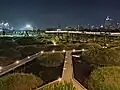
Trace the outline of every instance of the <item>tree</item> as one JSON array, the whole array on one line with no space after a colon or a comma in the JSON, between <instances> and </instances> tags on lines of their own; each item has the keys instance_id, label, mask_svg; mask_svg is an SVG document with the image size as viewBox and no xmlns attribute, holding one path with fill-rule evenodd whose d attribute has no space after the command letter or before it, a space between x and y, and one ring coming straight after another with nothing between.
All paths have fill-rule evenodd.
<instances>
[{"instance_id":1,"label":"tree","mask_svg":"<svg viewBox=\"0 0 120 90\"><path fill-rule=\"evenodd\" d=\"M119 66L120 64L120 52L117 50L109 48L106 49L102 48L92 48L87 51L88 52L83 52L81 56L81 59L87 62L88 64L89 62L89 65L95 68L103 66Z\"/></svg>"},{"instance_id":2,"label":"tree","mask_svg":"<svg viewBox=\"0 0 120 90\"><path fill-rule=\"evenodd\" d=\"M57 82L46 86L39 89L36 90L76 90L76 89L71 81L70 83L64 82Z\"/></svg>"},{"instance_id":3,"label":"tree","mask_svg":"<svg viewBox=\"0 0 120 90\"><path fill-rule=\"evenodd\" d=\"M40 65L48 67L56 67L60 66L63 62L64 58L64 55L60 53L53 53L51 54L43 54L38 58L36 59L40 60Z\"/></svg>"},{"instance_id":4,"label":"tree","mask_svg":"<svg viewBox=\"0 0 120 90\"><path fill-rule=\"evenodd\" d=\"M88 80L86 81L88 85L88 90L120 90L120 67L116 66L118 67L105 67L99 68L93 71L90 76Z\"/></svg>"},{"instance_id":5,"label":"tree","mask_svg":"<svg viewBox=\"0 0 120 90\"><path fill-rule=\"evenodd\" d=\"M13 74L11 74L4 76L0 78L0 90L29 90L34 89L38 87L43 84L43 81L39 78L31 74L17 73Z\"/></svg>"}]
</instances>

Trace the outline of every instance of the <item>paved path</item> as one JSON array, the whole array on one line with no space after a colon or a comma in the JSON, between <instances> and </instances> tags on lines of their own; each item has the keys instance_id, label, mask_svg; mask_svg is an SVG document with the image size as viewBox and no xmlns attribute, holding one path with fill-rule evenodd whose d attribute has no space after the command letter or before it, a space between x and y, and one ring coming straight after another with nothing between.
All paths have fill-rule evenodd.
<instances>
[{"instance_id":1,"label":"paved path","mask_svg":"<svg viewBox=\"0 0 120 90\"><path fill-rule=\"evenodd\" d=\"M74 79L73 74L73 67L72 60L72 56L70 51L69 51L67 52L66 53L66 54L64 66L62 78L63 81L67 81L68 82L72 81L73 85L75 86L77 90L88 90L86 89L78 82Z\"/></svg>"},{"instance_id":2,"label":"paved path","mask_svg":"<svg viewBox=\"0 0 120 90\"><path fill-rule=\"evenodd\" d=\"M63 51L56 51L52 50L54 51L49 51L43 52L43 51L35 54L27 57L23 59L18 61L17 63L15 62L7 66L3 67L0 71L0 76L1 76L15 69L16 68L17 68L31 61L40 56L41 53L47 54L52 53L66 53ZM73 50L75 52L79 52L83 50L81 50ZM68 50L71 52L72 50Z\"/></svg>"}]
</instances>

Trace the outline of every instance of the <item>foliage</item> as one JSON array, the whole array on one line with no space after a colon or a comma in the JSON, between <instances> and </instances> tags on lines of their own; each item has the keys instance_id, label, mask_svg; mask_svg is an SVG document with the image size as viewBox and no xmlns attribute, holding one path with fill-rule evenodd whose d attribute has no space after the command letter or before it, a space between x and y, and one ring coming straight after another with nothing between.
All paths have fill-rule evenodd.
<instances>
[{"instance_id":1,"label":"foliage","mask_svg":"<svg viewBox=\"0 0 120 90\"><path fill-rule=\"evenodd\" d=\"M18 39L17 38L16 42L21 45L32 45L40 43L34 38L32 37L23 37Z\"/></svg>"},{"instance_id":2,"label":"foliage","mask_svg":"<svg viewBox=\"0 0 120 90\"><path fill-rule=\"evenodd\" d=\"M70 83L64 82L58 82L51 84L39 89L36 90L76 90L76 89L70 81Z\"/></svg>"},{"instance_id":3,"label":"foliage","mask_svg":"<svg viewBox=\"0 0 120 90\"><path fill-rule=\"evenodd\" d=\"M0 65L5 66L12 63L16 60L21 58L21 56L20 52L14 49L10 48L11 49L4 49L0 50Z\"/></svg>"},{"instance_id":4,"label":"foliage","mask_svg":"<svg viewBox=\"0 0 120 90\"><path fill-rule=\"evenodd\" d=\"M0 47L1 49L6 48L4 49L9 48L14 48L19 45L15 42L4 40L0 40Z\"/></svg>"},{"instance_id":5,"label":"foliage","mask_svg":"<svg viewBox=\"0 0 120 90\"><path fill-rule=\"evenodd\" d=\"M93 67L95 68L101 66L119 66L120 64L120 52L114 49L110 49L100 48L92 48L94 49L90 49L87 51L82 53L81 58L81 59L85 61Z\"/></svg>"},{"instance_id":6,"label":"foliage","mask_svg":"<svg viewBox=\"0 0 120 90\"><path fill-rule=\"evenodd\" d=\"M120 90L120 67L116 66L117 67L107 67L99 68L93 71L90 76L87 82L88 84L88 90Z\"/></svg>"},{"instance_id":7,"label":"foliage","mask_svg":"<svg viewBox=\"0 0 120 90\"><path fill-rule=\"evenodd\" d=\"M0 80L0 90L28 90L39 87L41 84L42 86L43 81L39 78L33 75L20 73L15 73L17 74L10 74L6 76L1 77Z\"/></svg>"},{"instance_id":8,"label":"foliage","mask_svg":"<svg viewBox=\"0 0 120 90\"><path fill-rule=\"evenodd\" d=\"M21 47L20 51L23 57L28 57L26 56L32 55L38 52L40 52L40 48L38 48L34 46L26 46L22 48Z\"/></svg>"},{"instance_id":9,"label":"foliage","mask_svg":"<svg viewBox=\"0 0 120 90\"><path fill-rule=\"evenodd\" d=\"M48 67L57 67L61 65L62 62L63 64L64 59L64 55L60 53L51 53L47 54L43 54L38 58L36 59L40 60L40 65Z\"/></svg>"},{"instance_id":10,"label":"foliage","mask_svg":"<svg viewBox=\"0 0 120 90\"><path fill-rule=\"evenodd\" d=\"M40 71L38 75L39 75L39 78L40 76L42 80L46 83L56 80L57 78L62 76L62 72L63 68L62 66L58 67L47 67L49 68L41 67L45 69L41 70Z\"/></svg>"},{"instance_id":11,"label":"foliage","mask_svg":"<svg viewBox=\"0 0 120 90\"><path fill-rule=\"evenodd\" d=\"M86 43L88 44L83 44L79 45L79 48L81 49L85 48L83 49L92 49L97 48L101 48L101 45L94 43Z\"/></svg>"},{"instance_id":12,"label":"foliage","mask_svg":"<svg viewBox=\"0 0 120 90\"><path fill-rule=\"evenodd\" d=\"M21 56L20 52L12 48L8 49L4 49L0 50L0 56L6 57L14 59L17 59L21 57Z\"/></svg>"}]
</instances>

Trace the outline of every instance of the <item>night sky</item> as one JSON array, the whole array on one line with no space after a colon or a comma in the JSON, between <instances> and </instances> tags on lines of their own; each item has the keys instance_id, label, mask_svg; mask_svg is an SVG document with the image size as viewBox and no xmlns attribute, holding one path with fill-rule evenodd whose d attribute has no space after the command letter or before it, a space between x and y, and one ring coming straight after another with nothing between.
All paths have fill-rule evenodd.
<instances>
[{"instance_id":1,"label":"night sky","mask_svg":"<svg viewBox=\"0 0 120 90\"><path fill-rule=\"evenodd\" d=\"M59 24L63 26L67 25L72 26L74 26L80 24L102 24L106 16L110 16L111 17L117 21L120 21L120 0L0 0L0 20L6 20L11 24L17 28L19 28L28 23L31 24L36 27L42 28L53 27L58 25Z\"/></svg>"}]
</instances>

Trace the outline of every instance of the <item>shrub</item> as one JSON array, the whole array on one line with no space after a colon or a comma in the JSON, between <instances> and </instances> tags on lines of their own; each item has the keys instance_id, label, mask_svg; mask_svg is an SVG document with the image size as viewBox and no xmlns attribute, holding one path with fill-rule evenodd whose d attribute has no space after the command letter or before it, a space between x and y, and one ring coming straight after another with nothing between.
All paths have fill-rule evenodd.
<instances>
[{"instance_id":1,"label":"shrub","mask_svg":"<svg viewBox=\"0 0 120 90\"><path fill-rule=\"evenodd\" d=\"M20 73L15 73L17 74L10 74L6 76L1 77L0 80L0 90L28 90L39 87L41 84L42 86L43 81L39 78L33 75Z\"/></svg>"},{"instance_id":2,"label":"shrub","mask_svg":"<svg viewBox=\"0 0 120 90\"><path fill-rule=\"evenodd\" d=\"M11 49L4 49L0 50L0 65L5 66L12 63L16 60L21 59L21 53L18 51L14 49L10 48Z\"/></svg>"},{"instance_id":3,"label":"shrub","mask_svg":"<svg viewBox=\"0 0 120 90\"><path fill-rule=\"evenodd\" d=\"M40 65L48 67L55 67L59 66L63 63L64 59L64 55L60 53L50 53L48 54L43 54L38 58L36 59L40 60Z\"/></svg>"},{"instance_id":4,"label":"shrub","mask_svg":"<svg viewBox=\"0 0 120 90\"><path fill-rule=\"evenodd\" d=\"M0 50L0 56L6 57L14 59L19 59L21 56L20 52L12 48L8 49L4 49Z\"/></svg>"},{"instance_id":5,"label":"shrub","mask_svg":"<svg viewBox=\"0 0 120 90\"><path fill-rule=\"evenodd\" d=\"M120 67L116 67L118 66L114 67L107 67L99 68L93 71L90 76L87 82L88 84L88 90L120 90Z\"/></svg>"},{"instance_id":6,"label":"shrub","mask_svg":"<svg viewBox=\"0 0 120 90\"><path fill-rule=\"evenodd\" d=\"M32 45L40 43L34 38L30 37L23 37L18 39L17 38L16 42L21 45Z\"/></svg>"},{"instance_id":7,"label":"shrub","mask_svg":"<svg viewBox=\"0 0 120 90\"><path fill-rule=\"evenodd\" d=\"M4 49L8 48L6 49L10 48L14 48L19 45L15 42L4 40L0 40L0 47L1 49L6 48Z\"/></svg>"},{"instance_id":8,"label":"shrub","mask_svg":"<svg viewBox=\"0 0 120 90\"><path fill-rule=\"evenodd\" d=\"M40 52L40 48L38 48L34 46L26 46L22 48L21 47L20 51L23 57L28 57L26 56L32 55L38 52Z\"/></svg>"},{"instance_id":9,"label":"shrub","mask_svg":"<svg viewBox=\"0 0 120 90\"><path fill-rule=\"evenodd\" d=\"M42 88L36 90L76 90L76 89L70 81L70 83L64 82L56 82L58 83L54 83L46 86Z\"/></svg>"},{"instance_id":10,"label":"shrub","mask_svg":"<svg viewBox=\"0 0 120 90\"><path fill-rule=\"evenodd\" d=\"M91 49L98 48L102 48L101 45L93 43L86 43L88 44L83 44L79 45L79 48L81 49L85 48L83 49Z\"/></svg>"},{"instance_id":11,"label":"shrub","mask_svg":"<svg viewBox=\"0 0 120 90\"><path fill-rule=\"evenodd\" d=\"M120 64L120 52L114 49L109 49L97 48L93 48L95 49L90 49L87 51L82 53L81 58L81 59L85 61L89 64L95 68L101 66L119 66Z\"/></svg>"}]
</instances>

